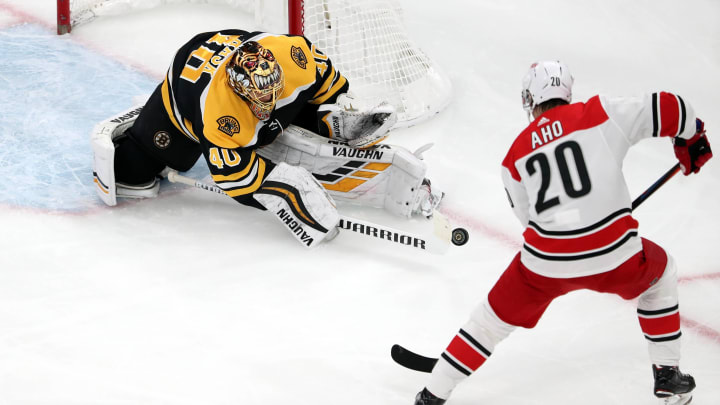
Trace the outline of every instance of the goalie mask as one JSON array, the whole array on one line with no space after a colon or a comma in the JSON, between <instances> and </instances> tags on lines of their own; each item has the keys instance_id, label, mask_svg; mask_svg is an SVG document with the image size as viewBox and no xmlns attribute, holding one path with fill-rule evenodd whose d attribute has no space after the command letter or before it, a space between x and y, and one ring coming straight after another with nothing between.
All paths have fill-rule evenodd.
<instances>
[{"instance_id":1,"label":"goalie mask","mask_svg":"<svg viewBox=\"0 0 720 405\"><path fill-rule=\"evenodd\" d=\"M235 93L247 101L256 117L262 120L267 120L274 108L276 103L284 88L284 77L282 69L271 51L254 41L246 41L235 51L227 65L228 83Z\"/></svg>"},{"instance_id":2,"label":"goalie mask","mask_svg":"<svg viewBox=\"0 0 720 405\"><path fill-rule=\"evenodd\" d=\"M558 61L541 61L532 64L528 72L523 80L522 101L524 110L532 117L532 111L538 105L546 101L553 99L562 99L570 104L572 97L572 88L574 79L566 65Z\"/></svg>"}]
</instances>

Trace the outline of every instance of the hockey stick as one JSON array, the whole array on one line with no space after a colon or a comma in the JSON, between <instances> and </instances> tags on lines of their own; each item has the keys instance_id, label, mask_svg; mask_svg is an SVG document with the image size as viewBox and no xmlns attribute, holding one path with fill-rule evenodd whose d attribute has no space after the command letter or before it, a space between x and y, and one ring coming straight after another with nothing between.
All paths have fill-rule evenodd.
<instances>
[{"instance_id":1,"label":"hockey stick","mask_svg":"<svg viewBox=\"0 0 720 405\"><path fill-rule=\"evenodd\" d=\"M664 174L656 181L644 192L639 196L632 202L632 210L634 210L662 186L676 174L680 171L680 163L676 163L675 165Z\"/></svg>"},{"instance_id":2,"label":"hockey stick","mask_svg":"<svg viewBox=\"0 0 720 405\"><path fill-rule=\"evenodd\" d=\"M432 358L423 356L410 351L399 345L396 344L391 347L391 356L394 361L402 366L415 371L430 373L434 367L438 360L438 358Z\"/></svg>"},{"instance_id":3,"label":"hockey stick","mask_svg":"<svg viewBox=\"0 0 720 405\"><path fill-rule=\"evenodd\" d=\"M449 221L437 212L434 216L434 224L435 232L431 238L411 233L357 218L342 216L338 225L340 229L354 232L395 245L405 246L437 254L442 253L446 251L452 238L456 238L455 234L457 230L450 232ZM171 169L166 176L171 183L180 183L223 195L227 195L223 190L216 186L208 184L192 178L181 175Z\"/></svg>"},{"instance_id":4,"label":"hockey stick","mask_svg":"<svg viewBox=\"0 0 720 405\"><path fill-rule=\"evenodd\" d=\"M439 359L437 358L426 357L413 352L395 343L391 349L391 356L394 361L404 367L416 371L430 373ZM632 202L632 209L634 210L676 174L680 171L680 164L677 163L657 180Z\"/></svg>"}]
</instances>

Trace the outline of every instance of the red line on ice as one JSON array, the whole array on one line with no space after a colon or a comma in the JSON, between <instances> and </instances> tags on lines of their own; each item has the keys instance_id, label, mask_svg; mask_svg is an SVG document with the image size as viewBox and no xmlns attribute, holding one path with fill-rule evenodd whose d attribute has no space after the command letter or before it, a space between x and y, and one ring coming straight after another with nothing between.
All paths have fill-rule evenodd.
<instances>
[{"instance_id":1,"label":"red line on ice","mask_svg":"<svg viewBox=\"0 0 720 405\"><path fill-rule=\"evenodd\" d=\"M694 281L711 280L720 279L720 272L715 272L717 273L700 274L696 275L679 277L679 282L682 283L690 282Z\"/></svg>"},{"instance_id":2,"label":"red line on ice","mask_svg":"<svg viewBox=\"0 0 720 405\"><path fill-rule=\"evenodd\" d=\"M720 331L719 331L688 318L681 314L681 322L682 326L691 329L696 333L709 339L714 341L716 343L720 344Z\"/></svg>"},{"instance_id":3,"label":"red line on ice","mask_svg":"<svg viewBox=\"0 0 720 405\"><path fill-rule=\"evenodd\" d=\"M55 27L47 21L40 18L24 11L23 11L15 6L10 5L0 1L0 10L6 11L9 14L18 19L17 23L25 22L29 22L39 24L47 28L55 29ZM12 23L8 26L17 25ZM0 28L6 28L4 26ZM51 6L54 7L54 4Z\"/></svg>"},{"instance_id":4,"label":"red line on ice","mask_svg":"<svg viewBox=\"0 0 720 405\"><path fill-rule=\"evenodd\" d=\"M516 238L500 230L494 228L476 219L448 208L441 208L439 211L448 218L467 227L479 232L490 238L502 243L513 250L519 250L522 246L522 242Z\"/></svg>"}]
</instances>

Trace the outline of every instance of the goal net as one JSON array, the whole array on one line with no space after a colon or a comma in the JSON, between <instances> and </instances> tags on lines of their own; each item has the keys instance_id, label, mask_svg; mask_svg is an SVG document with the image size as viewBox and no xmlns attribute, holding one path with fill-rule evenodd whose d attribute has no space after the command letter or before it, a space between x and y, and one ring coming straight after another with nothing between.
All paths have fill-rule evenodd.
<instances>
[{"instance_id":1,"label":"goal net","mask_svg":"<svg viewBox=\"0 0 720 405\"><path fill-rule=\"evenodd\" d=\"M304 35L330 57L339 71L349 79L352 92L358 97L371 102L385 101L394 105L398 112L398 127L410 126L430 117L444 108L450 100L451 85L449 80L426 54L411 41L404 27L402 8L397 0L58 0L58 34L67 33L75 27L101 16L125 13L132 10L153 8L164 4L181 3L214 3L242 9L254 15L257 27L236 27L249 30L257 29L272 32L288 32L292 34Z\"/></svg>"}]
</instances>

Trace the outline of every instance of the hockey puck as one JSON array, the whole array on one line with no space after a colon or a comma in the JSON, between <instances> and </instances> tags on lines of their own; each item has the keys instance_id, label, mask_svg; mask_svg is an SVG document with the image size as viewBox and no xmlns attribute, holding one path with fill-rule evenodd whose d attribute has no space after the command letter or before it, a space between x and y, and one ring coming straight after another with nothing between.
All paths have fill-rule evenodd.
<instances>
[{"instance_id":1,"label":"hockey puck","mask_svg":"<svg viewBox=\"0 0 720 405\"><path fill-rule=\"evenodd\" d=\"M452 230L451 239L452 243L457 246L461 246L466 244L468 240L469 236L469 234L467 230L463 228L456 228Z\"/></svg>"}]
</instances>

